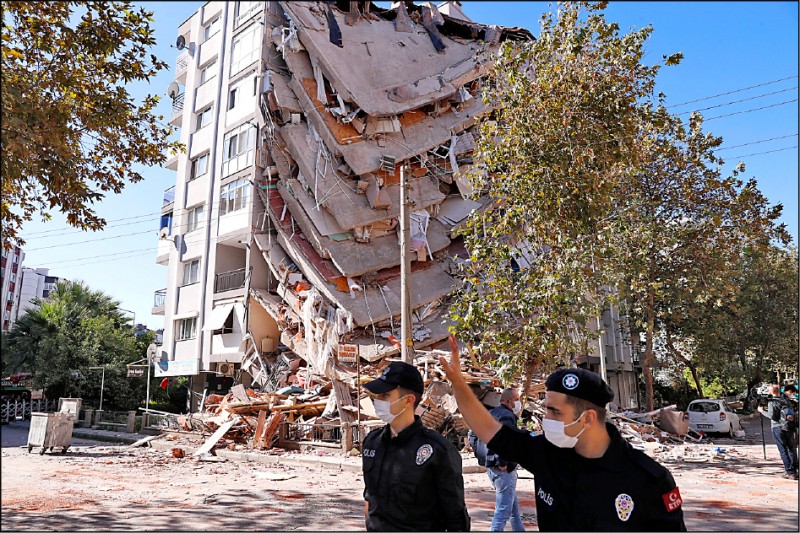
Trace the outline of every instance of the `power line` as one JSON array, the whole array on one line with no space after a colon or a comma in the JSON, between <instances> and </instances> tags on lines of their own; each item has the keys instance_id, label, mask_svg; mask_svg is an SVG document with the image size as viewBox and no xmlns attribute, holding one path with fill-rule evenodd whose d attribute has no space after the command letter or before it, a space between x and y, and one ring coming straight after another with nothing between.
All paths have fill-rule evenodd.
<instances>
[{"instance_id":1,"label":"power line","mask_svg":"<svg viewBox=\"0 0 800 533\"><path fill-rule=\"evenodd\" d=\"M116 222L141 218L152 216L161 213L159 212L152 213L144 214L124 218L109 220L105 221L108 223L112 222ZM57 228L59 229L45 230L26 234L26 239L31 236L38 235L54 233L63 231L63 228ZM105 227L112 227L111 223Z\"/></svg>"},{"instance_id":2,"label":"power line","mask_svg":"<svg viewBox=\"0 0 800 533\"><path fill-rule=\"evenodd\" d=\"M735 104L760 98L794 90L798 88L797 86L793 87L759 95L726 103L688 111L681 112L676 114L678 116L695 112L700 111L704 111L717 108L724 107Z\"/></svg>"},{"instance_id":3,"label":"power line","mask_svg":"<svg viewBox=\"0 0 800 533\"><path fill-rule=\"evenodd\" d=\"M784 81L797 78L797 74L792 76L783 78L766 82L751 86L730 91L709 96L668 106L666 107L669 108L676 107L711 99L718 97L736 93L751 89Z\"/></svg>"},{"instance_id":4,"label":"power line","mask_svg":"<svg viewBox=\"0 0 800 533\"><path fill-rule=\"evenodd\" d=\"M747 113L770 108L779 106L798 101L798 98L786 101L757 108L750 109L731 113L708 118L704 118L704 122L706 122L717 119Z\"/></svg>"},{"instance_id":5,"label":"power line","mask_svg":"<svg viewBox=\"0 0 800 533\"><path fill-rule=\"evenodd\" d=\"M778 149L767 151L749 154L734 156L732 156L732 159L736 159L755 156L760 155L783 151L792 149L796 149L799 145L794 145L794 146Z\"/></svg>"},{"instance_id":6,"label":"power line","mask_svg":"<svg viewBox=\"0 0 800 533\"><path fill-rule=\"evenodd\" d=\"M717 149L716 151L730 150L731 149L767 142L791 137L796 137L799 135L796 133L794 134L784 135L782 136L745 143L726 147Z\"/></svg>"}]
</instances>

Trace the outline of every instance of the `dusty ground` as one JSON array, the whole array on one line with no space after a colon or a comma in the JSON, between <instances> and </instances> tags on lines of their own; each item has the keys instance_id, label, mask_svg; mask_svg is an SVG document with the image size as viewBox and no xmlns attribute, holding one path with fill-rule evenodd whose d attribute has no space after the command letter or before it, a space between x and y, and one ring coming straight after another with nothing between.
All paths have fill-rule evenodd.
<instances>
[{"instance_id":1,"label":"dusty ground","mask_svg":"<svg viewBox=\"0 0 800 533\"><path fill-rule=\"evenodd\" d=\"M191 458L176 459L167 451L76 440L66 455L29 453L23 446L27 438L27 424L17 423L2 427L2 516L0 527L4 530L297 530L364 530L361 474L327 468L231 461L215 463L201 462ZM688 530L727 531L798 531L797 482L781 478L777 450L767 436L767 461L763 459L758 419L745 423L751 437L735 443L721 439L715 443L728 452L709 460L707 452L715 446L676 447L686 456L683 460L664 460L680 486ZM465 474L467 502L474 530L488 530L493 510L494 495L484 473ZM537 530L532 476L524 471L518 486L524 519L529 530ZM775 511L775 502L781 502L783 509Z\"/></svg>"}]
</instances>

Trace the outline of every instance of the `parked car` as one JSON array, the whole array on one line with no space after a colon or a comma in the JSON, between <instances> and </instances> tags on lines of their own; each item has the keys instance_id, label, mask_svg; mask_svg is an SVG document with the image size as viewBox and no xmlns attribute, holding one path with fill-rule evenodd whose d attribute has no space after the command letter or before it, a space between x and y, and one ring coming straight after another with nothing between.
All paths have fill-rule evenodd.
<instances>
[{"instance_id":1,"label":"parked car","mask_svg":"<svg viewBox=\"0 0 800 533\"><path fill-rule=\"evenodd\" d=\"M733 409L729 406L725 400L719 399L699 399L690 402L684 416L684 420L688 420L689 428L698 432L727 434L733 437L734 432L742 429L741 421Z\"/></svg>"}]
</instances>

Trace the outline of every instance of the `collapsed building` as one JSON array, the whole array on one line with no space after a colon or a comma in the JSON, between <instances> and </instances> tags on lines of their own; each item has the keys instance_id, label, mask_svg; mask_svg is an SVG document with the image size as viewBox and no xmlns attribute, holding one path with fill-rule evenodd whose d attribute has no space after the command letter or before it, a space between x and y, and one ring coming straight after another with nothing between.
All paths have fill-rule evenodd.
<instances>
[{"instance_id":1,"label":"collapsed building","mask_svg":"<svg viewBox=\"0 0 800 533\"><path fill-rule=\"evenodd\" d=\"M238 2L209 2L180 26L176 47L182 50L169 92L173 100L172 124L177 125L188 152L171 157L166 167L178 171L177 184L164 193L157 263L168 266L168 287L156 292L153 313L165 315L164 341L155 354L156 376L188 376L193 395L190 410L203 409L211 395L222 396L237 382L262 392L289 391L306 402L333 390L330 408L295 411L350 423L361 405L354 390L400 352L400 173L403 166L408 180L406 202L411 205L411 269L412 335L415 349L434 349L448 336L448 297L456 287L455 262L467 257L462 240L453 233L485 201L473 198L466 172L473 163L478 120L491 111L481 95L491 56L505 40L532 40L527 30L474 23L462 12L459 1L441 4L400 2L385 10L370 2ZM612 342L618 370L633 373L631 349L612 331ZM630 408L633 385L616 385ZM431 387L426 363L421 367Z\"/></svg>"}]
</instances>

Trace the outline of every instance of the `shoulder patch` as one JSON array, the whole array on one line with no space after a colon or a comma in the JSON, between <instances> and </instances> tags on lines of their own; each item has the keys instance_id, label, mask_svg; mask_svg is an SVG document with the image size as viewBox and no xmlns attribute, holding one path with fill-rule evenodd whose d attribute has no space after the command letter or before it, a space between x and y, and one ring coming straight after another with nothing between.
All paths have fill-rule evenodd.
<instances>
[{"instance_id":1,"label":"shoulder patch","mask_svg":"<svg viewBox=\"0 0 800 533\"><path fill-rule=\"evenodd\" d=\"M680 488L676 487L668 492L662 495L663 500L667 511L670 512L680 508L682 504L682 499L680 495L679 489Z\"/></svg>"},{"instance_id":2,"label":"shoulder patch","mask_svg":"<svg viewBox=\"0 0 800 533\"><path fill-rule=\"evenodd\" d=\"M429 444L424 444L418 448L416 455L416 464L421 465L427 461L433 454L433 447Z\"/></svg>"}]
</instances>

